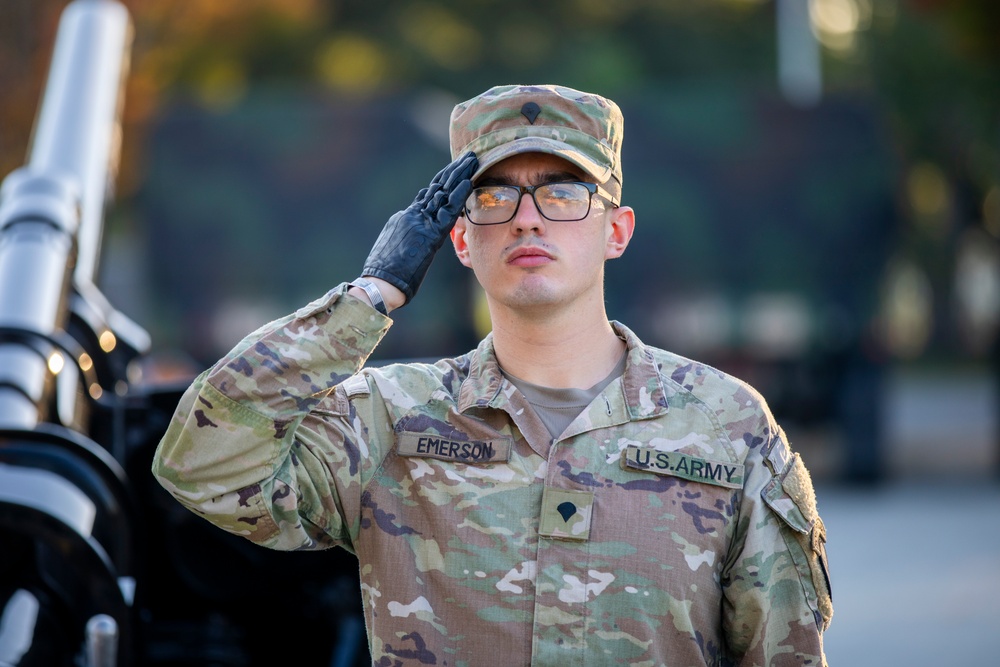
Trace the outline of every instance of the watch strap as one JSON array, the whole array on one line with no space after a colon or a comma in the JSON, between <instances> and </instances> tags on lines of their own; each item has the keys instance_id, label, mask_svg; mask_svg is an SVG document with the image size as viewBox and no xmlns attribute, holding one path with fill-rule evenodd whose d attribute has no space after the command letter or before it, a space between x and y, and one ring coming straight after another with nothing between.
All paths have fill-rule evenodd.
<instances>
[{"instance_id":1,"label":"watch strap","mask_svg":"<svg viewBox=\"0 0 1000 667\"><path fill-rule=\"evenodd\" d=\"M362 277L360 277L351 282L351 285L359 288L365 291L369 298L373 307L384 316L388 314L386 306L378 287L371 281Z\"/></svg>"}]
</instances>

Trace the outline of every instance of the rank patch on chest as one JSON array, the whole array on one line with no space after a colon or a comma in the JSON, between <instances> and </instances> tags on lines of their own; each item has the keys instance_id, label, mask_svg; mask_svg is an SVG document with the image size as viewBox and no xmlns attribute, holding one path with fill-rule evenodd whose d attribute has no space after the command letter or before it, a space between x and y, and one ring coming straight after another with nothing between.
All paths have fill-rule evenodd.
<instances>
[{"instance_id":1,"label":"rank patch on chest","mask_svg":"<svg viewBox=\"0 0 1000 667\"><path fill-rule=\"evenodd\" d=\"M744 466L740 464L707 460L678 452L660 451L653 448L629 445L622 453L621 466L627 470L639 470L661 475L672 476L688 480L736 489L743 488Z\"/></svg>"},{"instance_id":2,"label":"rank patch on chest","mask_svg":"<svg viewBox=\"0 0 1000 667\"><path fill-rule=\"evenodd\" d=\"M510 438L499 438L487 440L461 440L425 433L415 433L403 432L398 436L397 451L401 456L424 457L473 464L505 462L509 460L511 442Z\"/></svg>"},{"instance_id":3,"label":"rank patch on chest","mask_svg":"<svg viewBox=\"0 0 1000 667\"><path fill-rule=\"evenodd\" d=\"M539 531L540 536L559 539L584 541L589 539L589 535L594 501L594 493L589 491L558 489L545 486L543 494Z\"/></svg>"}]
</instances>

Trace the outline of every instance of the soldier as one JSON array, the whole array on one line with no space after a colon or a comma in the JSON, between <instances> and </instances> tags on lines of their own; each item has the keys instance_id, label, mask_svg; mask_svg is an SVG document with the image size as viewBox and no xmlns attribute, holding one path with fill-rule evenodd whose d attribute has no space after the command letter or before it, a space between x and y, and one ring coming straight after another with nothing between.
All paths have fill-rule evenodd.
<instances>
[{"instance_id":1,"label":"soldier","mask_svg":"<svg viewBox=\"0 0 1000 667\"><path fill-rule=\"evenodd\" d=\"M603 295L604 262L622 256L634 232L635 213L621 202L622 113L610 99L558 86L500 86L455 107L450 123L452 161L407 208L390 217L357 279L251 334L189 387L156 454L153 474L181 503L221 528L275 550L345 548L358 556L370 652L376 665L825 665L821 638L833 615L822 526L809 475L758 393L743 382L702 364L644 344L625 326L607 319ZM388 313L412 300L434 255L449 236L460 262L473 270L486 295L494 330L472 352L432 364L403 364L364 370L361 366L391 325Z\"/></svg>"}]
</instances>

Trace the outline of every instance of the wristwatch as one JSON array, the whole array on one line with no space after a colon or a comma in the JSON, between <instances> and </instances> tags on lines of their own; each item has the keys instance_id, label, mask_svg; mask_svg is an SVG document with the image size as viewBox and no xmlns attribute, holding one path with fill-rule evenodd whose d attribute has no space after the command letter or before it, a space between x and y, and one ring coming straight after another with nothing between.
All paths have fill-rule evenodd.
<instances>
[{"instance_id":1,"label":"wristwatch","mask_svg":"<svg viewBox=\"0 0 1000 667\"><path fill-rule=\"evenodd\" d=\"M369 298L373 307L384 316L388 314L386 306L378 287L371 281L363 277L359 277L350 283L351 285L359 288L365 291Z\"/></svg>"}]
</instances>

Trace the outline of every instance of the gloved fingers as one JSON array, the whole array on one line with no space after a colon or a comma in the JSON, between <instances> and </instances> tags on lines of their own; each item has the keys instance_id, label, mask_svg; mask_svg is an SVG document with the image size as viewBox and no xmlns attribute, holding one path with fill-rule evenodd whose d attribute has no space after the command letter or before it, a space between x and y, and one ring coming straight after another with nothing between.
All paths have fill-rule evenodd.
<instances>
[{"instance_id":1,"label":"gloved fingers","mask_svg":"<svg viewBox=\"0 0 1000 667\"><path fill-rule=\"evenodd\" d=\"M432 212L436 211L448 201L448 192L444 188L435 193L428 203L427 209Z\"/></svg>"},{"instance_id":2,"label":"gloved fingers","mask_svg":"<svg viewBox=\"0 0 1000 667\"><path fill-rule=\"evenodd\" d=\"M426 209L430 203L434 200L434 198L441 189L441 183L433 182L427 187L422 189L417 199L414 200L414 204L418 206L421 209Z\"/></svg>"},{"instance_id":3,"label":"gloved fingers","mask_svg":"<svg viewBox=\"0 0 1000 667\"><path fill-rule=\"evenodd\" d=\"M458 215L472 187L470 178L478 166L478 160L474 153L470 151L448 165L439 175L446 174L446 179L440 190L434 193L426 202L426 210L431 213L438 223L450 229Z\"/></svg>"},{"instance_id":4,"label":"gloved fingers","mask_svg":"<svg viewBox=\"0 0 1000 667\"><path fill-rule=\"evenodd\" d=\"M478 166L478 161L475 156L474 152L470 151L456 158L438 172L430 183L443 183L447 182L451 175L457 171L462 171L474 160ZM465 177L469 177L474 172L476 167L474 165Z\"/></svg>"},{"instance_id":5,"label":"gloved fingers","mask_svg":"<svg viewBox=\"0 0 1000 667\"><path fill-rule=\"evenodd\" d=\"M443 189L447 191L451 190L461 181L470 179L472 175L478 167L478 160L474 152L471 151L458 158L442 170L441 176L445 178Z\"/></svg>"},{"instance_id":6,"label":"gloved fingers","mask_svg":"<svg viewBox=\"0 0 1000 667\"><path fill-rule=\"evenodd\" d=\"M437 216L440 223L453 223L455 219L459 216L473 187L471 180L465 180L454 187L448 194L447 202L438 209Z\"/></svg>"},{"instance_id":7,"label":"gloved fingers","mask_svg":"<svg viewBox=\"0 0 1000 667\"><path fill-rule=\"evenodd\" d=\"M414 202L424 209L433 209L440 205L441 200L434 197L440 191L448 192L458 183L469 178L478 166L478 161L474 153L470 151L464 155L454 160L438 172L427 187L421 190Z\"/></svg>"}]
</instances>

